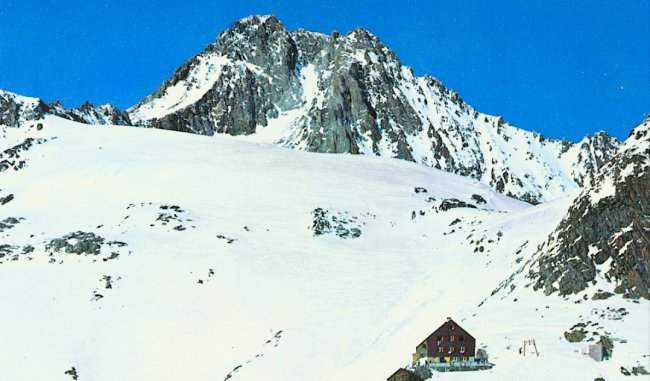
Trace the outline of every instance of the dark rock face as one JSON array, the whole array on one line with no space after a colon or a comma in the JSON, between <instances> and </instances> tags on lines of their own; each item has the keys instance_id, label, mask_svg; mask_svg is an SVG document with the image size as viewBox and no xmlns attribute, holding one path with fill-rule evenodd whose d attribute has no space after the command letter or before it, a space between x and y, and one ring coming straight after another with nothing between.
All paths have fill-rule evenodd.
<instances>
[{"instance_id":1,"label":"dark rock face","mask_svg":"<svg viewBox=\"0 0 650 381\"><path fill-rule=\"evenodd\" d=\"M584 190L573 203L567 215L539 251L540 257L527 275L534 280L534 289L543 289L546 294L557 292L564 296L585 290L598 275L613 283L613 292L632 298L650 298L650 115L642 125L634 129L621 149L594 180L594 185Z\"/></svg>"},{"instance_id":2,"label":"dark rock face","mask_svg":"<svg viewBox=\"0 0 650 381\"><path fill-rule=\"evenodd\" d=\"M182 65L156 92L142 100L135 108L164 96L168 89L186 84L185 89L189 91L198 85L198 79L192 76L194 69L215 58L231 63L218 67L212 75L218 77L197 102L192 103L177 111L166 115L162 118L154 118L147 121L146 125L151 127L209 135L216 133L227 133L233 135L244 135L254 133L258 125L267 126L267 118L278 117L278 108L289 109L299 106L301 99L300 95L301 89L299 79L296 73L298 54L296 43L289 32L273 17L260 18L255 16L248 19L234 23L230 29L222 33L213 44L208 45L205 50Z\"/></svg>"},{"instance_id":3,"label":"dark rock face","mask_svg":"<svg viewBox=\"0 0 650 381\"><path fill-rule=\"evenodd\" d=\"M588 135L579 144L580 150L577 157L576 165L571 175L577 184L582 187L594 185L595 177L599 169L603 167L609 159L613 157L620 146L620 142L601 130L592 137ZM577 168L583 168L582 172L578 171Z\"/></svg>"},{"instance_id":4,"label":"dark rock face","mask_svg":"<svg viewBox=\"0 0 650 381\"><path fill-rule=\"evenodd\" d=\"M252 16L235 23L202 51L184 64L152 94L129 110L130 118L136 125L208 135L219 133L246 135L264 132L267 128L280 129L270 143L313 152L381 155L416 162L480 180L501 192L531 203L537 203L560 197L565 191L591 183L596 172L613 154L620 142L602 133L586 138L579 144L545 138L539 134L515 129L502 118L481 114L463 101L458 94L431 76L417 77L410 68L403 66L396 55L369 32L360 27L345 35L334 32L330 36L301 30L290 32L273 16ZM575 158L575 165L569 170L562 169L566 157ZM521 169L513 170L507 163L514 160L526 163ZM557 158L557 163L547 163L548 157Z\"/></svg>"},{"instance_id":5,"label":"dark rock face","mask_svg":"<svg viewBox=\"0 0 650 381\"><path fill-rule=\"evenodd\" d=\"M15 127L26 120L33 120L40 119L48 111L48 106L39 99L22 97L16 95L11 93L0 90L0 125Z\"/></svg>"}]
</instances>

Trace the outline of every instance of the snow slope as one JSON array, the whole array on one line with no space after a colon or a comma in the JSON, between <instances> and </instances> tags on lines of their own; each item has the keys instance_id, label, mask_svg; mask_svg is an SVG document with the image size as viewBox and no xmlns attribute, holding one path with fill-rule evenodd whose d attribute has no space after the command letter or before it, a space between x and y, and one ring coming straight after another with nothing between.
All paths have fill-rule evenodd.
<instances>
[{"instance_id":1,"label":"snow slope","mask_svg":"<svg viewBox=\"0 0 650 381\"><path fill-rule=\"evenodd\" d=\"M489 298L491 291L521 267L562 218L572 200L568 198L534 207L499 194L480 182L413 163L381 157L307 153L223 136L209 137L156 130L114 126L88 126L48 115L39 131L34 123L2 130L11 147L30 138L41 143L15 151L24 165L0 171L0 199L12 198L0 206L0 319L0 380L72 380L65 371L75 367L80 380L382 380L407 363L417 344L450 315L487 347L497 367L480 373L436 374L440 379L547 380L593 379L593 374L603 374L610 381L621 377L616 368L647 358L648 338L633 332L647 332L648 302L617 299L576 304L519 286L509 295L505 287ZM558 339L581 315L605 305L624 306L631 313L625 319L602 323L628 340L609 362L595 363L575 353L577 346ZM514 355L518 341L530 336L538 340L543 356L523 360ZM98 255L65 254L65 248L92 253L96 247L71 232L93 233ZM538 316L547 304L552 307L553 318Z\"/></svg>"}]
</instances>

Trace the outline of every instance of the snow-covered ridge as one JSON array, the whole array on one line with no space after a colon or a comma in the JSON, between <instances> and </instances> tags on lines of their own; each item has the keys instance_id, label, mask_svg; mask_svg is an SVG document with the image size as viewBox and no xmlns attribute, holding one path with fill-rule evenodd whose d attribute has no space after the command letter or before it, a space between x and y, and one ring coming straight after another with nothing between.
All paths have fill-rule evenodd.
<instances>
[{"instance_id":1,"label":"snow-covered ridge","mask_svg":"<svg viewBox=\"0 0 650 381\"><path fill-rule=\"evenodd\" d=\"M219 77L223 66L232 63L227 57L212 54L208 54L204 56L197 56L197 64L193 67L188 75L188 79L180 81L169 87L164 90L163 94L147 103L139 107L129 110L131 119L136 123L140 121L163 116L181 109L198 101L206 92L210 90Z\"/></svg>"},{"instance_id":2,"label":"snow-covered ridge","mask_svg":"<svg viewBox=\"0 0 650 381\"><path fill-rule=\"evenodd\" d=\"M51 103L46 103L39 98L21 96L4 90L0 90L0 125L18 127L27 122L41 119L46 115L56 115L68 119L88 124L96 124L131 125L128 114L119 110L118 108L108 103L96 107L88 101L76 108L66 108L58 101Z\"/></svg>"},{"instance_id":3,"label":"snow-covered ridge","mask_svg":"<svg viewBox=\"0 0 650 381\"><path fill-rule=\"evenodd\" d=\"M39 102L38 98L24 96L11 92L0 89L0 97L6 99L12 99L14 100L18 103L20 103L28 105L34 105L34 106Z\"/></svg>"}]
</instances>

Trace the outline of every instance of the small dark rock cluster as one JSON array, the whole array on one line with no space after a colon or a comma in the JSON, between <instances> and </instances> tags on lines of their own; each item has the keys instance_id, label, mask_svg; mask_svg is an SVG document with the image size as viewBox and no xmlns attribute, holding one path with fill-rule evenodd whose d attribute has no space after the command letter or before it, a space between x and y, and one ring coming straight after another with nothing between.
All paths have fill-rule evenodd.
<instances>
[{"instance_id":1,"label":"small dark rock cluster","mask_svg":"<svg viewBox=\"0 0 650 381\"><path fill-rule=\"evenodd\" d=\"M105 241L105 239L90 232L76 231L78 232L71 233L60 238L52 239L44 248L49 252L59 252L62 250L69 254L73 254L100 255L101 248Z\"/></svg>"},{"instance_id":2,"label":"small dark rock cluster","mask_svg":"<svg viewBox=\"0 0 650 381\"><path fill-rule=\"evenodd\" d=\"M6 256L13 254L17 248L18 247L7 244L0 244L0 259L2 259Z\"/></svg>"},{"instance_id":3,"label":"small dark rock cluster","mask_svg":"<svg viewBox=\"0 0 650 381\"><path fill-rule=\"evenodd\" d=\"M360 237L362 233L360 228L363 223L359 221L358 217L351 215L347 212L332 214L328 211L321 208L317 208L312 211L312 224L313 236L315 237L327 234L334 234L339 237L344 239Z\"/></svg>"},{"instance_id":4,"label":"small dark rock cluster","mask_svg":"<svg viewBox=\"0 0 650 381\"><path fill-rule=\"evenodd\" d=\"M34 144L41 144L47 141L46 139L38 138L39 139L30 138L26 138L23 142L5 150L0 155L0 173L10 169L17 171L25 167L27 160L21 157L21 153L28 151Z\"/></svg>"},{"instance_id":5,"label":"small dark rock cluster","mask_svg":"<svg viewBox=\"0 0 650 381\"><path fill-rule=\"evenodd\" d=\"M1 233L12 228L16 225L20 223L21 220L25 220L21 216L21 218L8 217L1 221L0 222L0 233Z\"/></svg>"},{"instance_id":6,"label":"small dark rock cluster","mask_svg":"<svg viewBox=\"0 0 650 381\"><path fill-rule=\"evenodd\" d=\"M69 375L71 376L72 380L78 380L79 377L76 369L74 366L70 369L64 372L64 374Z\"/></svg>"},{"instance_id":7,"label":"small dark rock cluster","mask_svg":"<svg viewBox=\"0 0 650 381\"><path fill-rule=\"evenodd\" d=\"M10 202L14 199L14 195L12 194L7 195L9 196L0 197L0 205L2 205L6 204Z\"/></svg>"},{"instance_id":8,"label":"small dark rock cluster","mask_svg":"<svg viewBox=\"0 0 650 381\"><path fill-rule=\"evenodd\" d=\"M156 218L156 222L159 222L164 226L171 223L178 224L173 227L173 230L179 231L183 231L188 228L182 223L193 221L190 219L181 217L181 215L186 212L179 206L175 205L167 205L163 204L158 208L161 210L158 214L158 217ZM195 225L190 227L195 228ZM152 223L151 226L155 226Z\"/></svg>"},{"instance_id":9,"label":"small dark rock cluster","mask_svg":"<svg viewBox=\"0 0 650 381\"><path fill-rule=\"evenodd\" d=\"M566 331L564 332L564 336L567 341L572 343L579 342L583 341L586 337L586 335L585 331L581 328L579 329L575 329L571 331Z\"/></svg>"},{"instance_id":10,"label":"small dark rock cluster","mask_svg":"<svg viewBox=\"0 0 650 381\"><path fill-rule=\"evenodd\" d=\"M629 369L625 367L620 367L620 371L623 375L628 376L646 375L650 375L650 373L644 366L638 365L640 366L634 366Z\"/></svg>"},{"instance_id":11,"label":"small dark rock cluster","mask_svg":"<svg viewBox=\"0 0 650 381\"><path fill-rule=\"evenodd\" d=\"M20 246L8 244L0 244L0 264L6 261L18 261L21 255L28 255L34 251L34 247L31 245Z\"/></svg>"},{"instance_id":12,"label":"small dark rock cluster","mask_svg":"<svg viewBox=\"0 0 650 381\"><path fill-rule=\"evenodd\" d=\"M610 292L603 291L599 291L594 294L591 299L594 300L604 300L614 296L614 294Z\"/></svg>"},{"instance_id":13,"label":"small dark rock cluster","mask_svg":"<svg viewBox=\"0 0 650 381\"><path fill-rule=\"evenodd\" d=\"M228 244L232 244L234 242L238 240L233 238L231 238L220 234L215 237L221 240L225 240Z\"/></svg>"},{"instance_id":14,"label":"small dark rock cluster","mask_svg":"<svg viewBox=\"0 0 650 381\"><path fill-rule=\"evenodd\" d=\"M471 196L472 200L473 200L479 204L485 204L487 202L482 196L477 194L474 194Z\"/></svg>"},{"instance_id":15,"label":"small dark rock cluster","mask_svg":"<svg viewBox=\"0 0 650 381\"><path fill-rule=\"evenodd\" d=\"M101 250L104 245L110 248L120 248L128 245L126 243L118 241L107 241L102 237L90 232L77 231L66 235L62 237L53 239L45 245L45 249L51 255L62 251L68 254L87 255L97 256L101 254ZM120 254L113 251L104 261L117 258Z\"/></svg>"},{"instance_id":16,"label":"small dark rock cluster","mask_svg":"<svg viewBox=\"0 0 650 381\"><path fill-rule=\"evenodd\" d=\"M440 205L439 210L443 211L447 211L451 209L458 208L477 208L476 205L471 204L454 198L450 199L444 199Z\"/></svg>"}]
</instances>

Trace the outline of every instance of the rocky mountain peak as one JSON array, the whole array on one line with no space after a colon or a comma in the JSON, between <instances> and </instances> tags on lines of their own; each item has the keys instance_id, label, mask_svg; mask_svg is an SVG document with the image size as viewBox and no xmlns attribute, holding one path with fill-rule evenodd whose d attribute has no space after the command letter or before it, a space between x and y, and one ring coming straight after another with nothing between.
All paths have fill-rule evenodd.
<instances>
[{"instance_id":1,"label":"rocky mountain peak","mask_svg":"<svg viewBox=\"0 0 650 381\"><path fill-rule=\"evenodd\" d=\"M588 135L577 144L577 149L574 150L576 154L574 160L575 164L572 173L573 178L580 187L592 185L599 168L603 167L610 158L613 157L621 145L620 141L603 131L600 131L592 136Z\"/></svg>"},{"instance_id":2,"label":"rocky mountain peak","mask_svg":"<svg viewBox=\"0 0 650 381\"><path fill-rule=\"evenodd\" d=\"M88 112L95 109L95 106L88 100L78 107L79 110L84 112Z\"/></svg>"},{"instance_id":3,"label":"rocky mountain peak","mask_svg":"<svg viewBox=\"0 0 650 381\"><path fill-rule=\"evenodd\" d=\"M278 27L284 29L285 29L281 22L273 15L252 15L236 21L233 23L230 29L231 30L251 28L257 28L261 26L269 26L274 28Z\"/></svg>"},{"instance_id":4,"label":"rocky mountain peak","mask_svg":"<svg viewBox=\"0 0 650 381\"><path fill-rule=\"evenodd\" d=\"M245 61L262 67L271 69L275 66L284 66L291 71L295 69L296 48L290 33L274 16L252 16L236 22L227 30L219 35L215 42L208 50L225 56L235 61ZM278 61L285 65L277 65Z\"/></svg>"},{"instance_id":5,"label":"rocky mountain peak","mask_svg":"<svg viewBox=\"0 0 650 381\"><path fill-rule=\"evenodd\" d=\"M301 29L290 32L273 16L252 16L236 22L204 50L186 62L158 89L129 110L130 117L136 124L158 128L203 134L255 135L254 139L293 148L319 152L382 155L416 162L477 179L508 195L533 203L554 199L571 190L590 182L596 172L613 153L617 141L598 135L584 145L547 139L540 135L515 128L501 118L480 113L464 102L458 94L431 76L417 77L411 68L402 65L395 53L370 32L360 27L344 35L334 32L330 36Z\"/></svg>"},{"instance_id":6,"label":"rocky mountain peak","mask_svg":"<svg viewBox=\"0 0 650 381\"><path fill-rule=\"evenodd\" d=\"M372 47L379 46L384 47L383 43L373 34L362 26L359 26L345 35L344 39L349 42L353 42L357 43L357 46L368 46Z\"/></svg>"}]
</instances>

